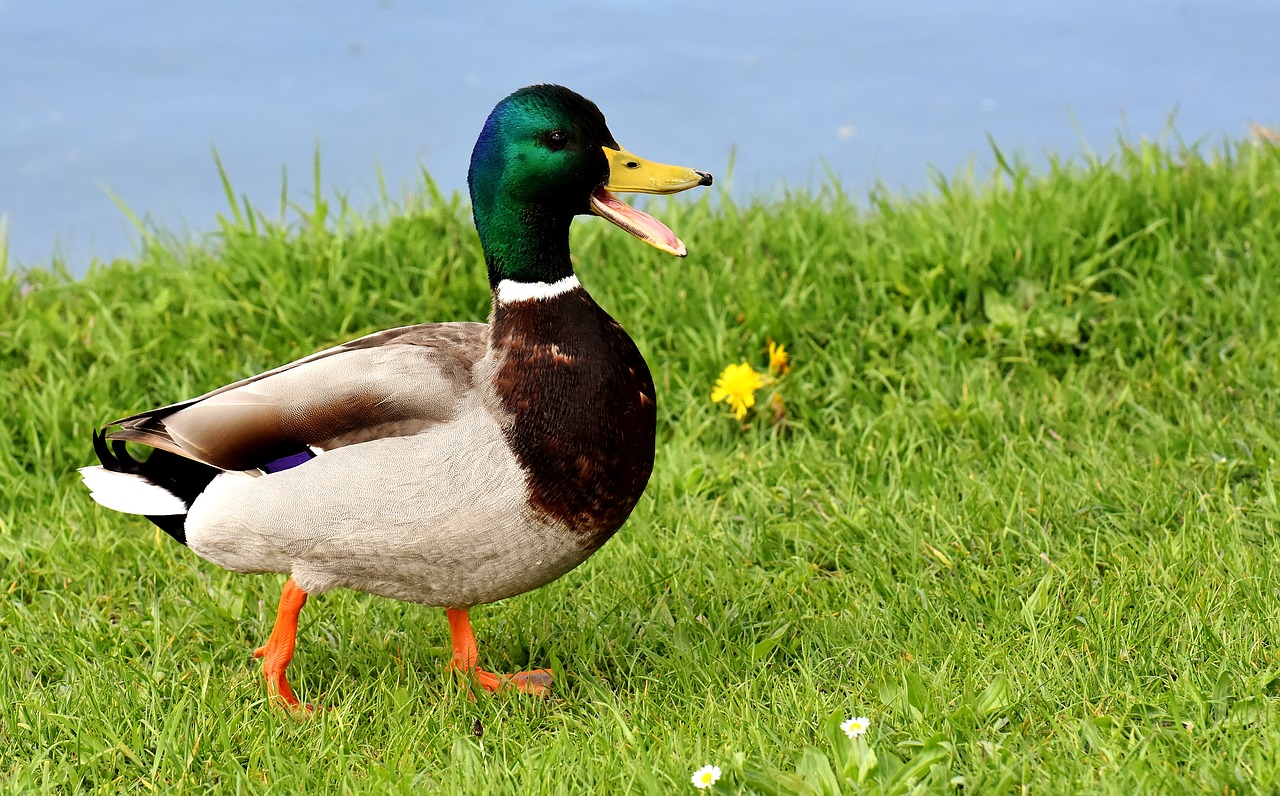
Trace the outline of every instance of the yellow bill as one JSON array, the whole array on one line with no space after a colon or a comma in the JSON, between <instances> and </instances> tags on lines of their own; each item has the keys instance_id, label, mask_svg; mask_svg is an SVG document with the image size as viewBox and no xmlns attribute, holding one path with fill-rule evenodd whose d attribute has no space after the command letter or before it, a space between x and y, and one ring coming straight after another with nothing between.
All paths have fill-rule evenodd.
<instances>
[{"instance_id":1,"label":"yellow bill","mask_svg":"<svg viewBox=\"0 0 1280 796\"><path fill-rule=\"evenodd\" d=\"M712 185L712 174L683 167L666 165L643 159L623 149L603 148L610 166L608 181L594 191L591 197L591 211L608 220L643 241L661 250L684 258L688 249L671 230L655 218L620 201L611 191L656 194L672 194L702 185Z\"/></svg>"}]
</instances>

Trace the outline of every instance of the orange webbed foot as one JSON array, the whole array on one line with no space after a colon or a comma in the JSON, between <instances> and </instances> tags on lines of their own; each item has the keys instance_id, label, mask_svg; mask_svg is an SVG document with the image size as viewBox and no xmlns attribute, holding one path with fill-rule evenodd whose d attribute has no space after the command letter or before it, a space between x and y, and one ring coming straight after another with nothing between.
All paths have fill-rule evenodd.
<instances>
[{"instance_id":1,"label":"orange webbed foot","mask_svg":"<svg viewBox=\"0 0 1280 796\"><path fill-rule=\"evenodd\" d=\"M263 659L262 672L269 692L275 702L289 712L302 717L316 712L317 706L310 704L303 704L297 698L287 680L286 672L289 660L282 660L277 653L273 652L268 644L254 650L253 657Z\"/></svg>"},{"instance_id":2,"label":"orange webbed foot","mask_svg":"<svg viewBox=\"0 0 1280 796\"><path fill-rule=\"evenodd\" d=\"M498 693L513 689L518 692L542 697L549 697L553 674L549 669L532 670L508 675L489 672L479 668L477 664L478 655L467 609L447 609L447 615L449 619L453 649L453 668L464 675L470 676L477 685L489 693Z\"/></svg>"},{"instance_id":3,"label":"orange webbed foot","mask_svg":"<svg viewBox=\"0 0 1280 796\"><path fill-rule=\"evenodd\" d=\"M550 696L550 689L553 679L553 672L548 669L542 669L520 672L508 675L488 672L477 668L473 673L475 682L488 693L498 693L513 689L519 692L544 698Z\"/></svg>"}]
</instances>

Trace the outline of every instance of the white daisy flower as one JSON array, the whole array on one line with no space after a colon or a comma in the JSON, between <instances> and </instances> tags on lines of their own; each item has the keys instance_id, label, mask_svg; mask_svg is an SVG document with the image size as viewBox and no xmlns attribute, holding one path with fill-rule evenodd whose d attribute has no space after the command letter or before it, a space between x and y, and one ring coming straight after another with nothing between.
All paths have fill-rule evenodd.
<instances>
[{"instance_id":1,"label":"white daisy flower","mask_svg":"<svg viewBox=\"0 0 1280 796\"><path fill-rule=\"evenodd\" d=\"M841 723L840 727L850 739L855 739L865 734L869 726L869 719L866 717L852 717Z\"/></svg>"},{"instance_id":2,"label":"white daisy flower","mask_svg":"<svg viewBox=\"0 0 1280 796\"><path fill-rule=\"evenodd\" d=\"M707 765L700 768L693 773L691 779L693 785L699 789L706 789L712 786L721 776L721 770L718 766L712 765Z\"/></svg>"}]
</instances>

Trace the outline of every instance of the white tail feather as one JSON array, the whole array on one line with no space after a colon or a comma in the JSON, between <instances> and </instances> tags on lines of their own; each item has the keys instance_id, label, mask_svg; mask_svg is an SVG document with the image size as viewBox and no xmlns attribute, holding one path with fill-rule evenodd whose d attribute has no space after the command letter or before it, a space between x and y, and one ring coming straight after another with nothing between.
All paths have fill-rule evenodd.
<instances>
[{"instance_id":1,"label":"white tail feather","mask_svg":"<svg viewBox=\"0 0 1280 796\"><path fill-rule=\"evenodd\" d=\"M187 508L183 501L175 495L137 475L112 471L100 466L79 468L82 479L91 492L92 499L106 508L125 513L156 516L187 514Z\"/></svg>"}]
</instances>

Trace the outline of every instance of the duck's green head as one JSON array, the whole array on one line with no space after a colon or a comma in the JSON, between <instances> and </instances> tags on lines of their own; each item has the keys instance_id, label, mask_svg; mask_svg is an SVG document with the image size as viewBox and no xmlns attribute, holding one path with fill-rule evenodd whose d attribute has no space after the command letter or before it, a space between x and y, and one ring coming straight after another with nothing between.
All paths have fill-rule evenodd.
<instances>
[{"instance_id":1,"label":"duck's green head","mask_svg":"<svg viewBox=\"0 0 1280 796\"><path fill-rule=\"evenodd\" d=\"M560 85L537 85L518 90L501 101L490 114L473 150L468 179L474 214L493 284L504 278L519 281L554 281L572 273L568 255L568 226L573 216L592 213L604 217L652 246L682 257L687 253L684 244L663 223L619 201L612 192L673 193L712 182L711 174L647 161L620 148L607 126L603 115L593 102Z\"/></svg>"}]
</instances>

